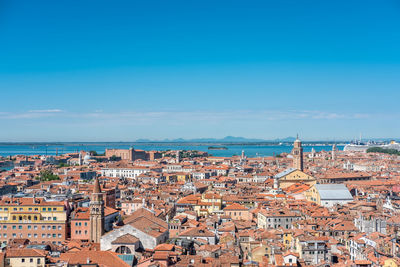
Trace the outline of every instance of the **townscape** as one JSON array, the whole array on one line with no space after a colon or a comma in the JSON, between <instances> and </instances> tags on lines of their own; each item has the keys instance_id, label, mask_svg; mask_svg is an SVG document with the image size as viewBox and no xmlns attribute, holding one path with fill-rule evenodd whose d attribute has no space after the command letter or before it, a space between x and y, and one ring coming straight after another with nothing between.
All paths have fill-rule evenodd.
<instances>
[{"instance_id":1,"label":"townscape","mask_svg":"<svg viewBox=\"0 0 400 267\"><path fill-rule=\"evenodd\" d=\"M354 266L358 267L381 266L400 266L400 173L400 156L381 153L367 153L363 151L338 151L334 145L331 151L303 152L301 140L294 141L292 152L269 157L247 157L244 150L240 156L216 157L200 151L147 151L134 149L107 149L103 155L90 150L52 156L37 155L33 156L20 155L0 158L0 167L12 163L14 168L0 172L0 240L2 247L0 266L261 266Z\"/></svg>"}]
</instances>

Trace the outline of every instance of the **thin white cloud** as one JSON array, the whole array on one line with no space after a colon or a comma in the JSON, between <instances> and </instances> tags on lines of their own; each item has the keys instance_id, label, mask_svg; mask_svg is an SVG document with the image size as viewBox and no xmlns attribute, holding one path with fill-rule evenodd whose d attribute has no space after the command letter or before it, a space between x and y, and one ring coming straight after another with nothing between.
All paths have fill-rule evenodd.
<instances>
[{"instance_id":1,"label":"thin white cloud","mask_svg":"<svg viewBox=\"0 0 400 267\"><path fill-rule=\"evenodd\" d=\"M0 112L0 119L37 119L47 117L58 117L68 119L79 119L79 121L96 121L103 122L107 121L112 122L142 123L151 123L159 121L169 121L173 124L181 124L190 121L199 121L213 123L219 123L225 121L236 121L238 122L251 120L256 121L298 120L332 120L363 119L379 116L379 114L348 113L330 112L311 110L289 110L285 111L269 110L263 110L259 111L249 110L219 111L151 111L135 112L131 111L119 112L104 112L100 110L85 113L67 112L60 109L44 109L42 110L30 110L25 112L17 113Z\"/></svg>"},{"instance_id":2,"label":"thin white cloud","mask_svg":"<svg viewBox=\"0 0 400 267\"><path fill-rule=\"evenodd\" d=\"M43 110L30 110L27 112L32 113L59 113L64 111L60 109L45 109Z\"/></svg>"}]
</instances>

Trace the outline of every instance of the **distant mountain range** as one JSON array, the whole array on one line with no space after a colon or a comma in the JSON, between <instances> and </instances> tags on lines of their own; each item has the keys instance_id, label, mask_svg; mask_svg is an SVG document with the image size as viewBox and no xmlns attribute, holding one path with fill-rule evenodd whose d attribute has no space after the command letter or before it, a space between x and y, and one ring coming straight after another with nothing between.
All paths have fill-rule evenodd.
<instances>
[{"instance_id":1,"label":"distant mountain range","mask_svg":"<svg viewBox=\"0 0 400 267\"><path fill-rule=\"evenodd\" d=\"M251 142L292 142L297 139L294 137L288 137L281 139L265 140L267 139L254 139L242 137L227 136L221 139L213 138L208 138L186 139L181 138L175 139L165 139L161 140L141 139L137 139L136 142L144 142L142 143L149 142L217 142L230 143Z\"/></svg>"}]
</instances>

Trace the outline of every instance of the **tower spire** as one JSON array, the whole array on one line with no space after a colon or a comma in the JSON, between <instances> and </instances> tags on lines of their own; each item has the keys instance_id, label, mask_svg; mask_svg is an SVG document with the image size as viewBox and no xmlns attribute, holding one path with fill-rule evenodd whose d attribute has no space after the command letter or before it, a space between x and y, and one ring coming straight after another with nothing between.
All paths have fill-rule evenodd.
<instances>
[{"instance_id":1,"label":"tower spire","mask_svg":"<svg viewBox=\"0 0 400 267\"><path fill-rule=\"evenodd\" d=\"M90 237L91 241L95 243L99 243L102 235L103 235L104 231L104 207L103 196L100 185L99 180L95 177L93 191L91 195L90 208Z\"/></svg>"},{"instance_id":2,"label":"tower spire","mask_svg":"<svg viewBox=\"0 0 400 267\"><path fill-rule=\"evenodd\" d=\"M301 142L298 138L298 134L297 137L297 139L295 140L292 152L293 158L293 168L303 171L303 150Z\"/></svg>"},{"instance_id":3,"label":"tower spire","mask_svg":"<svg viewBox=\"0 0 400 267\"><path fill-rule=\"evenodd\" d=\"M98 178L95 178L94 185L93 193L97 194L100 193L101 193L101 189L100 184Z\"/></svg>"}]
</instances>

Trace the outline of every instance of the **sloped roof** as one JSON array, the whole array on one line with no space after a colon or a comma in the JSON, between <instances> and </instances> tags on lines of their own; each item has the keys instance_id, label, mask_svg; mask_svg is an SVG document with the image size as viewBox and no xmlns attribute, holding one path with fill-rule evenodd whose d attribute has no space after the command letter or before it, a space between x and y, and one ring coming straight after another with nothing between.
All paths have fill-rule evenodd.
<instances>
[{"instance_id":1,"label":"sloped roof","mask_svg":"<svg viewBox=\"0 0 400 267\"><path fill-rule=\"evenodd\" d=\"M103 267L112 267L119 266L123 267L125 266L127 267L131 266L122 259L118 257L118 254L110 251L81 251L79 252L69 252L61 254L59 259L66 261L71 265L80 264L86 264L89 259L89 264L97 264Z\"/></svg>"},{"instance_id":2,"label":"sloped roof","mask_svg":"<svg viewBox=\"0 0 400 267\"><path fill-rule=\"evenodd\" d=\"M283 177L293 172L294 171L298 170L294 168L289 168L275 175L274 178L278 178L278 179Z\"/></svg>"},{"instance_id":3,"label":"sloped roof","mask_svg":"<svg viewBox=\"0 0 400 267\"><path fill-rule=\"evenodd\" d=\"M136 237L130 234L126 234L119 237L110 243L113 244L133 244L140 240Z\"/></svg>"},{"instance_id":4,"label":"sloped roof","mask_svg":"<svg viewBox=\"0 0 400 267\"><path fill-rule=\"evenodd\" d=\"M353 198L346 186L343 184L316 184L315 187L317 189L320 196L321 200L353 200Z\"/></svg>"}]
</instances>

